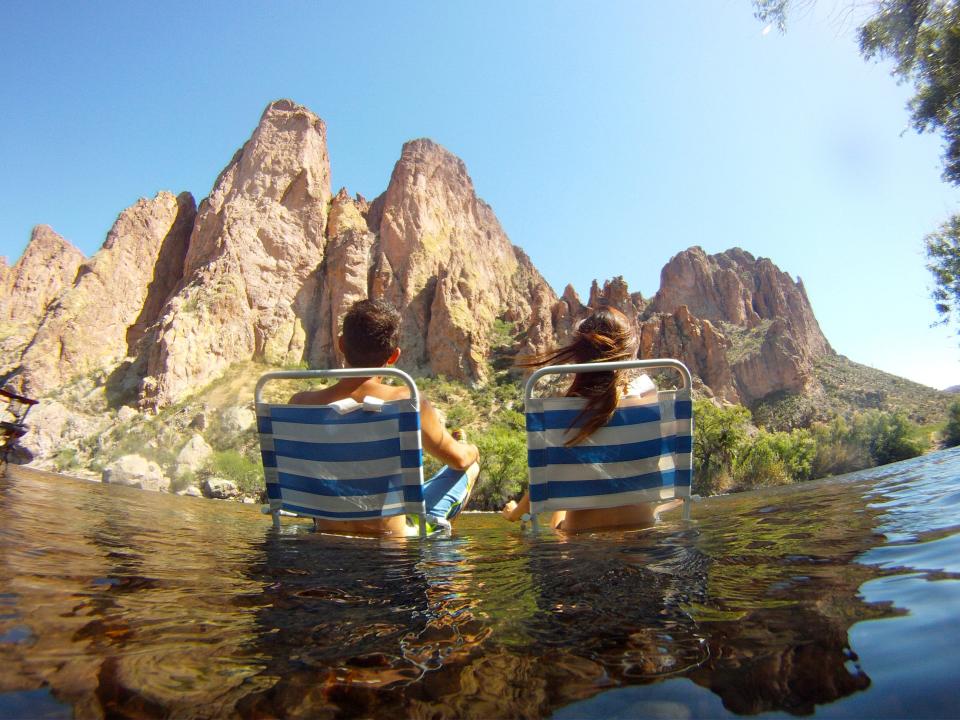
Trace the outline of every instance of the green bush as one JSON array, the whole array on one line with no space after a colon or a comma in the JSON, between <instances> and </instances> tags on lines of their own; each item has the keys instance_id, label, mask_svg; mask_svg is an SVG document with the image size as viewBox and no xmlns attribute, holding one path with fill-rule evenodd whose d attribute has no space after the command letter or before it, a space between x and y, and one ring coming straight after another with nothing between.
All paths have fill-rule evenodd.
<instances>
[{"instance_id":1,"label":"green bush","mask_svg":"<svg viewBox=\"0 0 960 720\"><path fill-rule=\"evenodd\" d=\"M771 486L788 484L791 479L782 461L768 445L755 444L747 446L737 460L732 477L733 483L730 491L737 492Z\"/></svg>"},{"instance_id":2,"label":"green bush","mask_svg":"<svg viewBox=\"0 0 960 720\"><path fill-rule=\"evenodd\" d=\"M869 410L858 415L854 423L867 447L875 465L882 465L919 456L927 449L928 442L921 436L920 428L910 421L904 412L891 413L874 410Z\"/></svg>"},{"instance_id":3,"label":"green bush","mask_svg":"<svg viewBox=\"0 0 960 720\"><path fill-rule=\"evenodd\" d=\"M220 477L235 482L240 490L245 493L253 494L259 491L263 485L263 478L261 464L233 449L216 451L204 469L204 475Z\"/></svg>"},{"instance_id":4,"label":"green bush","mask_svg":"<svg viewBox=\"0 0 960 720\"><path fill-rule=\"evenodd\" d=\"M859 432L840 416L827 423L818 423L811 427L811 432L816 448L812 466L811 476L815 478L841 474L870 467L873 463L868 448L863 442Z\"/></svg>"},{"instance_id":5,"label":"green bush","mask_svg":"<svg viewBox=\"0 0 960 720\"><path fill-rule=\"evenodd\" d=\"M499 510L508 499L519 496L528 486L526 443L524 432L508 425L496 425L469 439L476 442L480 452L480 474L470 503L471 509Z\"/></svg>"},{"instance_id":6,"label":"green bush","mask_svg":"<svg viewBox=\"0 0 960 720\"><path fill-rule=\"evenodd\" d=\"M708 400L696 400L694 404L694 434L693 443L694 463L693 492L700 495L711 495L729 489L737 456L747 437L750 415L749 411L741 406L718 407Z\"/></svg>"},{"instance_id":7,"label":"green bush","mask_svg":"<svg viewBox=\"0 0 960 720\"><path fill-rule=\"evenodd\" d=\"M955 400L949 407L947 424L944 433L944 441L947 447L951 447L960 445L960 400Z\"/></svg>"}]
</instances>

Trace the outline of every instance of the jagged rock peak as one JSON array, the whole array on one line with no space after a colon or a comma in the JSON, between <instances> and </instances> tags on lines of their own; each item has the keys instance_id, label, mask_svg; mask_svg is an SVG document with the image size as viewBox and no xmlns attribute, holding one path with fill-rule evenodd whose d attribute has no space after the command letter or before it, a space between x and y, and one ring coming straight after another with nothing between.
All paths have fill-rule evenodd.
<instances>
[{"instance_id":1,"label":"jagged rock peak","mask_svg":"<svg viewBox=\"0 0 960 720\"><path fill-rule=\"evenodd\" d=\"M327 210L331 198L329 161L324 122L310 110L289 100L277 100L267 107L252 135L219 176L208 198L201 204L190 240L181 287L165 306L147 344L146 373L140 388L142 405L149 407L172 402L214 378L233 361L255 358L278 364L303 361L317 293L317 271L325 253Z\"/></svg>"},{"instance_id":2,"label":"jagged rock peak","mask_svg":"<svg viewBox=\"0 0 960 720\"><path fill-rule=\"evenodd\" d=\"M661 287L648 307L648 313L673 311L681 305L687 305L693 315L718 323L726 322L750 329L778 318L782 319L804 357L811 360L832 351L817 322L802 284L783 272L767 258L757 258L738 247L713 255L707 255L702 248L696 246L676 254L661 271Z\"/></svg>"},{"instance_id":3,"label":"jagged rock peak","mask_svg":"<svg viewBox=\"0 0 960 720\"><path fill-rule=\"evenodd\" d=\"M181 278L186 247L196 212L195 202L190 192L175 196L167 191L150 199L142 199L122 212L109 232L101 249L79 267L76 280L51 306L21 360L24 388L38 394L64 383L75 375L107 367L132 353L146 328L156 320L160 308Z\"/></svg>"},{"instance_id":4,"label":"jagged rock peak","mask_svg":"<svg viewBox=\"0 0 960 720\"><path fill-rule=\"evenodd\" d=\"M386 192L371 205L367 220L379 233L379 248L383 260L376 264L374 288L404 311L403 345L406 360L416 366L429 366L436 372L463 379L482 378L493 324L507 308L512 308L511 317L525 329L532 315L531 299L535 301L541 288L547 287L551 305L556 296L526 257L511 244L490 207L478 199L463 161L432 140L420 139L405 143Z\"/></svg>"},{"instance_id":5,"label":"jagged rock peak","mask_svg":"<svg viewBox=\"0 0 960 720\"><path fill-rule=\"evenodd\" d=\"M366 213L368 209L366 202L358 195L356 200L351 198L346 188L342 187L336 196L332 199L328 216L326 234L328 239L332 239L349 229L365 232L369 231L366 218Z\"/></svg>"},{"instance_id":6,"label":"jagged rock peak","mask_svg":"<svg viewBox=\"0 0 960 720\"><path fill-rule=\"evenodd\" d=\"M6 273L6 283L0 286L0 322L7 321L19 324L31 324L39 321L50 303L67 287L73 282L78 268L84 259L84 254L47 225L38 225L33 230L29 241L21 257Z\"/></svg>"}]
</instances>

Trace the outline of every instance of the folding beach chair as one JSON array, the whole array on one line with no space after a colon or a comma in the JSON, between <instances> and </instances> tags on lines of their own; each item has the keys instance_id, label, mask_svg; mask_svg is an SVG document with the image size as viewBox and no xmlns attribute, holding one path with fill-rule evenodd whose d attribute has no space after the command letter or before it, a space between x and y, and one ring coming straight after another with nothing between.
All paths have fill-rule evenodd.
<instances>
[{"instance_id":1,"label":"folding beach chair","mask_svg":"<svg viewBox=\"0 0 960 720\"><path fill-rule=\"evenodd\" d=\"M525 397L531 518L534 532L538 531L537 514L544 511L607 508L646 502L660 502L678 497L684 499L684 518L688 520L692 474L692 431L691 374L679 360L652 359L544 367L533 373L526 384ZM555 397L534 398L535 384L546 375L634 369L675 369L684 381L681 389L650 392L623 398L607 424L578 444L568 447L563 444L570 438L568 430L585 406L586 399Z\"/></svg>"},{"instance_id":2,"label":"folding beach chair","mask_svg":"<svg viewBox=\"0 0 960 720\"><path fill-rule=\"evenodd\" d=\"M401 370L383 367L374 369L343 369L271 372L260 377L255 392L261 450L270 513L277 528L281 510L300 516L333 520L368 520L407 514L419 516L420 536L425 536L427 523L423 491L423 473L418 390L412 378ZM410 399L386 402L369 397L362 403L347 399L330 405L309 406L263 403L263 388L269 381L284 379L370 377L375 375L397 377L410 388Z\"/></svg>"}]
</instances>

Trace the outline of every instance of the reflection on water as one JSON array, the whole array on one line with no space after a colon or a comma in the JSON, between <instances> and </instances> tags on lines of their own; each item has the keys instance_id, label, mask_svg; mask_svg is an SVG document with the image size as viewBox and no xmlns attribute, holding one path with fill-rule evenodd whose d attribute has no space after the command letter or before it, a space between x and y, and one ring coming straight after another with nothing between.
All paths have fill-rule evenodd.
<instances>
[{"instance_id":1,"label":"reflection on water","mask_svg":"<svg viewBox=\"0 0 960 720\"><path fill-rule=\"evenodd\" d=\"M599 717L653 715L689 717L768 712L841 716L955 716L950 682L960 651L958 561L960 546L960 452L947 452L830 481L722 498L698 504L691 524L674 515L647 531L530 539L494 515L467 515L452 538L427 541L354 539L315 535L296 522L275 533L255 508L98 485L17 469L0 481L0 716L85 717L343 717L399 714L416 717Z\"/></svg>"}]
</instances>

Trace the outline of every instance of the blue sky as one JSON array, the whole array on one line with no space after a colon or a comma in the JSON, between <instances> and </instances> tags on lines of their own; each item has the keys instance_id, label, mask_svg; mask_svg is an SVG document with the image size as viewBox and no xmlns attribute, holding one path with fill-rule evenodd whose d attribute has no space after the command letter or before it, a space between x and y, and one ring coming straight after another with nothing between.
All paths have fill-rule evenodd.
<instances>
[{"instance_id":1,"label":"blue sky","mask_svg":"<svg viewBox=\"0 0 960 720\"><path fill-rule=\"evenodd\" d=\"M910 131L905 104L911 91L889 76L889 65L863 62L855 44L853 22L838 17L827 0L793 21L786 35L762 31L748 0L673 3L647 2L217 2L201 3L7 3L0 14L0 56L5 76L0 88L0 255L19 258L34 224L47 223L89 255L97 250L118 213L144 195L189 189L199 200L254 127L268 101L288 96L326 119L334 184L373 197L384 190L403 142L421 136L437 140L465 161L480 196L490 203L514 243L523 247L558 293L569 282L584 296L592 279L624 275L631 288L652 296L659 284L659 271L671 256L693 244L715 253L737 245L803 279L821 326L835 349L850 358L939 388L960 383L960 350L953 330L935 327L921 240L957 208L957 191L940 181L940 138Z\"/></svg>"}]
</instances>

